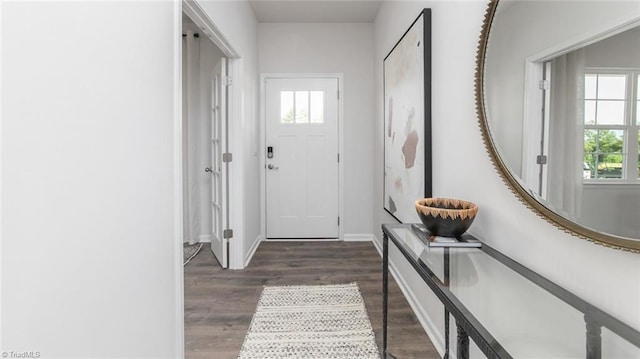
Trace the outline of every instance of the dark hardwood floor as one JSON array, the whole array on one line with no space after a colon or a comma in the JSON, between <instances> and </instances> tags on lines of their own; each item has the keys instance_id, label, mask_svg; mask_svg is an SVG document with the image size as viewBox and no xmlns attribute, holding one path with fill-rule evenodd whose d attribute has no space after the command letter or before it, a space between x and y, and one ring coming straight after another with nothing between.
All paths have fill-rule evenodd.
<instances>
[{"instance_id":1,"label":"dark hardwood floor","mask_svg":"<svg viewBox=\"0 0 640 359\"><path fill-rule=\"evenodd\" d=\"M358 283L366 305L379 347L382 348L382 301L381 258L372 243L366 242L262 242L249 266L243 270L223 270L219 266L207 243L193 260L185 266L185 345L186 359L211 358L216 359L237 358L257 304L263 285L307 285L349 283L354 281ZM414 315L396 283L390 275L389 288L389 352L399 358L439 358L438 354Z\"/></svg>"}]
</instances>

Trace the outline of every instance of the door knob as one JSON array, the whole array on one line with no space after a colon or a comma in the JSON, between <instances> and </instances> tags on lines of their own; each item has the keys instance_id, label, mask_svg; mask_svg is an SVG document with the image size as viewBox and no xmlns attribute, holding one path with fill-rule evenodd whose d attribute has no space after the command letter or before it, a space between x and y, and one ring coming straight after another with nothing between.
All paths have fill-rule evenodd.
<instances>
[{"instance_id":1,"label":"door knob","mask_svg":"<svg viewBox=\"0 0 640 359\"><path fill-rule=\"evenodd\" d=\"M273 170L278 170L279 168L280 167L276 167L271 164L270 163L267 167L268 169Z\"/></svg>"},{"instance_id":2,"label":"door knob","mask_svg":"<svg viewBox=\"0 0 640 359\"><path fill-rule=\"evenodd\" d=\"M212 172L212 167L207 167L206 169L205 167L205 172L211 172L212 174L213 170Z\"/></svg>"}]
</instances>

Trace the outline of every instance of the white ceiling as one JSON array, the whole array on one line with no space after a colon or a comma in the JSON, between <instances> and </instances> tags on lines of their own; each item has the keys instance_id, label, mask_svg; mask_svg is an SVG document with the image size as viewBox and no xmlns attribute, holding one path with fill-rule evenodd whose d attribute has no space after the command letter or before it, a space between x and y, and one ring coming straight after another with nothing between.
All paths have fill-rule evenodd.
<instances>
[{"instance_id":1,"label":"white ceiling","mask_svg":"<svg viewBox=\"0 0 640 359\"><path fill-rule=\"evenodd\" d=\"M250 0L249 2L254 12L258 22L373 22L382 0L326 0L322 1L314 0Z\"/></svg>"}]
</instances>

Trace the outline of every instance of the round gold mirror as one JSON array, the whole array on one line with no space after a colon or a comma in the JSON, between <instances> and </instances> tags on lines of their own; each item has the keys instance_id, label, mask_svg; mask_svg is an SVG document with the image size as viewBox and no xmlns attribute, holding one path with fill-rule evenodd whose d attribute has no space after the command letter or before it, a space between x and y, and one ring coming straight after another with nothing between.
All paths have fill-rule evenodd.
<instances>
[{"instance_id":1,"label":"round gold mirror","mask_svg":"<svg viewBox=\"0 0 640 359\"><path fill-rule=\"evenodd\" d=\"M482 29L477 59L476 78L476 104L484 143L497 170L512 191L528 206L548 221L564 231L606 246L640 253L640 3L614 0L564 1L492 0L489 4Z\"/></svg>"}]
</instances>

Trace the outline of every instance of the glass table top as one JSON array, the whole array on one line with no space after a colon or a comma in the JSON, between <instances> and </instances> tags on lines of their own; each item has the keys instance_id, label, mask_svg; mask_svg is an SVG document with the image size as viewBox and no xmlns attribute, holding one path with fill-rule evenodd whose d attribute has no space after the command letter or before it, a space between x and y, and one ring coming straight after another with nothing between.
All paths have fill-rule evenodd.
<instances>
[{"instance_id":1,"label":"glass table top","mask_svg":"<svg viewBox=\"0 0 640 359\"><path fill-rule=\"evenodd\" d=\"M462 304L503 347L513 358L586 358L586 333L585 314L532 281L482 249L476 248L437 248L428 246L425 238L418 235L411 229L411 225L384 225L389 235L397 246L401 246L406 256L431 272L435 281L439 284L446 295ZM640 348L608 329L606 325L602 329L602 358L640 358ZM448 279L445 270L447 260L449 267Z\"/></svg>"}]
</instances>

